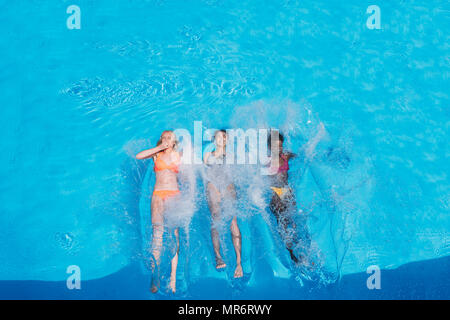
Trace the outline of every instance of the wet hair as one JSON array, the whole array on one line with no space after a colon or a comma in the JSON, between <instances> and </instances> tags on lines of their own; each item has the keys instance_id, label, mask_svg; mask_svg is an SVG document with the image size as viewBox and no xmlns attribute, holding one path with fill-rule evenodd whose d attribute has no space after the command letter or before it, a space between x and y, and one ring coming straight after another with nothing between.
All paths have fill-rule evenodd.
<instances>
[{"instance_id":1,"label":"wet hair","mask_svg":"<svg viewBox=\"0 0 450 320\"><path fill-rule=\"evenodd\" d=\"M162 143L162 135L163 137L164 133L168 133L169 132L173 134L175 138L174 140L174 144L173 149L176 150L178 146L178 141L176 137L176 136L172 130L166 130L162 132L160 137L157 143L157 147L158 146Z\"/></svg>"},{"instance_id":2,"label":"wet hair","mask_svg":"<svg viewBox=\"0 0 450 320\"><path fill-rule=\"evenodd\" d=\"M271 130L268 136L267 142L269 150L270 148L271 150L272 140L272 130ZM283 133L282 135L279 131L278 133L278 140L282 143L284 142L284 138Z\"/></svg>"},{"instance_id":3,"label":"wet hair","mask_svg":"<svg viewBox=\"0 0 450 320\"><path fill-rule=\"evenodd\" d=\"M214 134L214 137L220 132L224 133L226 135L227 134L226 129L218 129L220 130L216 130Z\"/></svg>"},{"instance_id":4,"label":"wet hair","mask_svg":"<svg viewBox=\"0 0 450 320\"><path fill-rule=\"evenodd\" d=\"M215 143L215 141L217 134L221 132L222 134L223 132L226 137L227 134L226 129L218 129L220 130L216 130L214 133L214 136L213 143Z\"/></svg>"}]
</instances>

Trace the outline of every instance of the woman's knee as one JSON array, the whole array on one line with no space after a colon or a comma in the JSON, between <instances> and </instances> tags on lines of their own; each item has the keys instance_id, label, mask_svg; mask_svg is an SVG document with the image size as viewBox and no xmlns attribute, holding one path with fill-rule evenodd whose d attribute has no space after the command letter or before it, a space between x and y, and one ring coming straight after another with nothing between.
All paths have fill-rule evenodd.
<instances>
[{"instance_id":1,"label":"woman's knee","mask_svg":"<svg viewBox=\"0 0 450 320\"><path fill-rule=\"evenodd\" d=\"M221 203L221 199L220 195L215 194L213 193L209 193L208 196L208 203L211 210L212 211L217 211L220 207Z\"/></svg>"},{"instance_id":2,"label":"woman's knee","mask_svg":"<svg viewBox=\"0 0 450 320\"><path fill-rule=\"evenodd\" d=\"M162 243L164 234L164 227L161 225L156 225L158 224L152 226L153 235L152 233L152 239L154 243Z\"/></svg>"},{"instance_id":3,"label":"woman's knee","mask_svg":"<svg viewBox=\"0 0 450 320\"><path fill-rule=\"evenodd\" d=\"M162 225L163 223L163 214L164 208L162 199L156 196L153 196L151 206L151 220L153 225Z\"/></svg>"},{"instance_id":4,"label":"woman's knee","mask_svg":"<svg viewBox=\"0 0 450 320\"><path fill-rule=\"evenodd\" d=\"M231 223L230 227L230 231L231 231L233 237L240 237L240 230L238 226L236 218L234 218Z\"/></svg>"},{"instance_id":5,"label":"woman's knee","mask_svg":"<svg viewBox=\"0 0 450 320\"><path fill-rule=\"evenodd\" d=\"M236 192L235 188L233 184L229 184L231 185L228 185L226 191L227 189L227 196L233 199L236 199Z\"/></svg>"}]
</instances>

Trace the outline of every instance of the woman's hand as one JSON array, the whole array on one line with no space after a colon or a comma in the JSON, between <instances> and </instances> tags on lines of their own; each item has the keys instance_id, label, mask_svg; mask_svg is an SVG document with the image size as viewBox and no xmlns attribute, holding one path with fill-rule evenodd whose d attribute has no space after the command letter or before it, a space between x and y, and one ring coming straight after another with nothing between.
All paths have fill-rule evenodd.
<instances>
[{"instance_id":1,"label":"woman's hand","mask_svg":"<svg viewBox=\"0 0 450 320\"><path fill-rule=\"evenodd\" d=\"M315 149L317 145L321 140L321 139L325 137L327 133L323 123L321 121L317 127L318 131L315 137L311 139L311 141L307 143L305 150L305 154L308 159L311 161L315 154Z\"/></svg>"},{"instance_id":2,"label":"woman's hand","mask_svg":"<svg viewBox=\"0 0 450 320\"><path fill-rule=\"evenodd\" d=\"M161 151L166 149L170 147L170 146L168 142L162 142L159 147L160 147L160 149Z\"/></svg>"},{"instance_id":3,"label":"woman's hand","mask_svg":"<svg viewBox=\"0 0 450 320\"><path fill-rule=\"evenodd\" d=\"M156 155L157 153L169 148L169 143L165 142L162 142L161 144L153 148L145 150L140 152L136 155L136 159L140 159L139 160L150 158Z\"/></svg>"},{"instance_id":4,"label":"woman's hand","mask_svg":"<svg viewBox=\"0 0 450 320\"><path fill-rule=\"evenodd\" d=\"M320 124L318 126L318 131L317 135L316 135L318 139L319 139L323 138L326 134L326 131L323 123L321 121Z\"/></svg>"}]
</instances>

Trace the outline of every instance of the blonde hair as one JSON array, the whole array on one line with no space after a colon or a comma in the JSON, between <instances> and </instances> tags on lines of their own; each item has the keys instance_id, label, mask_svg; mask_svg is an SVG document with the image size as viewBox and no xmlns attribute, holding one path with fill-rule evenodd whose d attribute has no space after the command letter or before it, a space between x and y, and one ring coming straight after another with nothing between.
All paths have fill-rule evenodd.
<instances>
[{"instance_id":1,"label":"blonde hair","mask_svg":"<svg viewBox=\"0 0 450 320\"><path fill-rule=\"evenodd\" d=\"M176 151L178 146L178 142L177 138L175 134L172 130L166 130L162 132L160 137L157 143L157 147L158 146L162 143L162 137L164 134L165 133L171 133L173 135L174 139L174 145L172 146L173 150L175 150Z\"/></svg>"}]
</instances>

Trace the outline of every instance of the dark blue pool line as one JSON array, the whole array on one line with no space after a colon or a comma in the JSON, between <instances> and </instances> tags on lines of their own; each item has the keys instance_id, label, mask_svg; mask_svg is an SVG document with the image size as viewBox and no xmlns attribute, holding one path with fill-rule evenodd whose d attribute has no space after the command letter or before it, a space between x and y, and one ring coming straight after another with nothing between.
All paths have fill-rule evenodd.
<instances>
[{"instance_id":1,"label":"dark blue pool line","mask_svg":"<svg viewBox=\"0 0 450 320\"><path fill-rule=\"evenodd\" d=\"M0 281L0 299L129 299L165 299L169 298L196 299L406 299L450 299L450 256L426 261L410 263L393 270L381 270L381 290L369 290L366 286L366 281L369 275L365 273L361 273L344 276L340 283L317 289L305 287L301 288L291 280L270 280L255 287L244 287L237 293L224 280L206 279L190 286L190 297L174 297L158 295L153 295L148 292L149 279L143 275L138 265L134 264L104 278L86 281L82 281L81 290L68 290L64 281L53 282L49 281Z\"/></svg>"}]
</instances>

